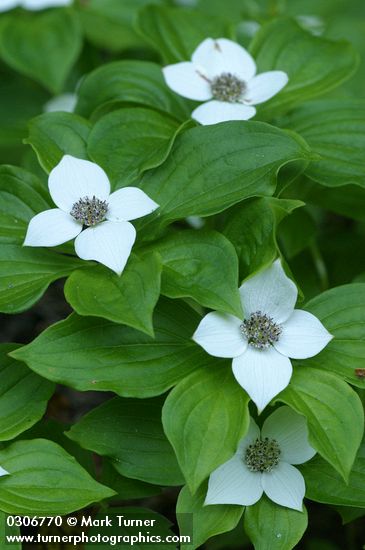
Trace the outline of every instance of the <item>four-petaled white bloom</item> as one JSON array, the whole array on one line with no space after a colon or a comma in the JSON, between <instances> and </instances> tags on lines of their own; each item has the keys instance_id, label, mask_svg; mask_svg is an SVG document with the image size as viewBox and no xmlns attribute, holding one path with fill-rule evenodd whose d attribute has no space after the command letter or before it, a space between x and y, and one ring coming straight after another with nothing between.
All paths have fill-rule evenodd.
<instances>
[{"instance_id":1,"label":"four-petaled white bloom","mask_svg":"<svg viewBox=\"0 0 365 550\"><path fill-rule=\"evenodd\" d=\"M87 260L95 260L105 265L119 275L122 273L129 256L136 237L135 227L128 221L150 214L159 206L137 187L125 187L110 194L110 182L104 170L95 163L65 155L57 166L50 172L48 185L51 197L58 208L45 211L31 218L24 243L25 246L56 246L75 238L75 252L81 258Z\"/></svg>"},{"instance_id":2,"label":"four-petaled white bloom","mask_svg":"<svg viewBox=\"0 0 365 550\"><path fill-rule=\"evenodd\" d=\"M223 38L215 39L207 38L195 49L190 62L182 62L164 67L163 72L166 83L174 91L184 97L194 100L207 102L195 109L192 114L192 118L204 125L208 125L231 120L247 120L253 117L256 113L255 105L265 102L279 92L288 83L288 75L282 71L269 71L256 75L256 64L251 55L240 45L230 40Z\"/></svg>"},{"instance_id":3,"label":"four-petaled white bloom","mask_svg":"<svg viewBox=\"0 0 365 550\"><path fill-rule=\"evenodd\" d=\"M316 452L308 443L308 437L306 419L288 407L284 406L279 408L265 420L261 432L251 417L248 433L241 441L235 454L231 459L216 469L210 476L205 505L220 504L251 505L257 502L264 493L277 504L300 511L302 511L302 503L305 493L305 484L302 474L291 464L301 464L312 458Z\"/></svg>"},{"instance_id":4,"label":"four-petaled white bloom","mask_svg":"<svg viewBox=\"0 0 365 550\"><path fill-rule=\"evenodd\" d=\"M7 11L17 7L21 7L25 9L35 11L42 10L47 8L68 6L72 4L73 0L0 0L0 12Z\"/></svg>"},{"instance_id":5,"label":"four-petaled white bloom","mask_svg":"<svg viewBox=\"0 0 365 550\"><path fill-rule=\"evenodd\" d=\"M211 355L224 358L233 358L232 367L234 375L240 385L244 388L261 412L270 401L274 397L288 385L292 374L292 366L289 358L304 359L318 354L333 337L316 317L309 312L294 309L297 298L297 287L285 274L279 259L270 267L245 281L239 289L245 318L242 320L232 315L215 312L208 313L201 321L192 338Z\"/></svg>"}]
</instances>

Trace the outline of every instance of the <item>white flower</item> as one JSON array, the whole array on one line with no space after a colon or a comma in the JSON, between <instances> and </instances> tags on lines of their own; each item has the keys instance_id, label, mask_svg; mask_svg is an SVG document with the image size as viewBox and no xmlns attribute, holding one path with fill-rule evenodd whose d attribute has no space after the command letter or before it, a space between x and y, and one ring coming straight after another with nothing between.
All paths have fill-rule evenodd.
<instances>
[{"instance_id":1,"label":"white flower","mask_svg":"<svg viewBox=\"0 0 365 550\"><path fill-rule=\"evenodd\" d=\"M7 11L17 7L22 7L25 9L35 11L42 10L47 8L68 6L72 4L73 0L0 0L0 12Z\"/></svg>"},{"instance_id":2,"label":"white flower","mask_svg":"<svg viewBox=\"0 0 365 550\"><path fill-rule=\"evenodd\" d=\"M301 464L312 458L316 452L309 444L306 419L288 407L284 406L279 408L266 419L261 431L251 417L248 433L241 441L235 454L231 459L216 469L210 476L205 505L222 504L229 504L249 506L257 502L264 493L277 504L300 511L302 511L302 503L305 493L305 484L302 474L291 464Z\"/></svg>"},{"instance_id":3,"label":"white flower","mask_svg":"<svg viewBox=\"0 0 365 550\"><path fill-rule=\"evenodd\" d=\"M136 237L136 231L129 221L150 214L159 206L141 190L135 187L125 187L110 194L110 183L104 170L95 163L65 155L49 176L49 189L51 197L58 208L45 211L31 218L24 243L25 246L56 246L75 238L75 252L81 258L87 260L95 260L105 265L120 275L127 261Z\"/></svg>"},{"instance_id":4,"label":"white flower","mask_svg":"<svg viewBox=\"0 0 365 550\"><path fill-rule=\"evenodd\" d=\"M43 107L44 112L68 112L73 113L76 106L77 100L77 95L74 93L65 93L54 97L47 102Z\"/></svg>"},{"instance_id":5,"label":"white flower","mask_svg":"<svg viewBox=\"0 0 365 550\"><path fill-rule=\"evenodd\" d=\"M261 412L270 401L274 397L288 385L292 374L292 366L289 358L304 359L318 354L333 337L315 316L308 312L294 309L297 297L297 287L285 274L279 259L270 267L244 282L239 290L245 318L242 320L232 315L215 312L208 313L201 321L192 338L211 355L224 358L233 358L232 367L234 375L240 385L244 388Z\"/></svg>"},{"instance_id":6,"label":"white flower","mask_svg":"<svg viewBox=\"0 0 365 550\"><path fill-rule=\"evenodd\" d=\"M195 49L190 62L182 62L167 66L163 70L165 81L170 88L181 96L194 100L207 102L195 109L192 114L192 118L205 125L232 120L247 120L253 117L256 113L255 105L266 101L279 92L288 83L288 75L282 71L271 71L256 75L256 64L251 55L239 44L224 38L217 39L207 38Z\"/></svg>"},{"instance_id":7,"label":"white flower","mask_svg":"<svg viewBox=\"0 0 365 550\"><path fill-rule=\"evenodd\" d=\"M10 475L9 472L8 472L0 466L0 477L7 475Z\"/></svg>"},{"instance_id":8,"label":"white flower","mask_svg":"<svg viewBox=\"0 0 365 550\"><path fill-rule=\"evenodd\" d=\"M188 216L185 220L189 226L193 228L194 229L199 229L203 228L206 222L205 222L204 218L197 216Z\"/></svg>"}]
</instances>

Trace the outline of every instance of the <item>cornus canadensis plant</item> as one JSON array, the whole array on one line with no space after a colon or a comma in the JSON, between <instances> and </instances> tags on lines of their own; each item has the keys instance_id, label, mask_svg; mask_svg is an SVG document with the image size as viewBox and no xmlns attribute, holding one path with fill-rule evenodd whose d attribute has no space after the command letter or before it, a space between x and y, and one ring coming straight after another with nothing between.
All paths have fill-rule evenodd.
<instances>
[{"instance_id":1,"label":"cornus canadensis plant","mask_svg":"<svg viewBox=\"0 0 365 550\"><path fill-rule=\"evenodd\" d=\"M215 312L208 313L202 320L192 338L211 355L224 358L233 358L232 365L233 374L240 385L246 390L261 412L272 399L289 384L292 373L292 366L289 358L306 359L319 353L333 337L313 314L306 311L294 309L297 299L297 287L286 275L281 265L280 260L276 260L271 266L244 282L239 290L245 319L240 319L232 315Z\"/></svg>"},{"instance_id":2,"label":"cornus canadensis plant","mask_svg":"<svg viewBox=\"0 0 365 550\"><path fill-rule=\"evenodd\" d=\"M365 117L363 48L356 32L364 27L362 1L313 3L303 15L303 2L135 0L0 0L0 317L0 550L25 533L47 548L59 541L42 538L50 533L72 546L81 544L89 550L97 539L128 547L159 540L168 549L293 550L305 534L305 547L357 550L362 547L365 500L364 394L365 390L365 279L364 226L365 176ZM78 517L78 526L66 525L69 515ZM90 526L79 542L79 525ZM138 518L138 543L132 524ZM321 20L322 34L312 27Z\"/></svg>"},{"instance_id":3,"label":"cornus canadensis plant","mask_svg":"<svg viewBox=\"0 0 365 550\"><path fill-rule=\"evenodd\" d=\"M261 431L251 417L247 435L241 441L234 456L211 474L209 480L208 492L205 501L205 505L222 504L232 504L248 506L256 503L264 493L273 501L278 504L295 510L302 511L305 492L305 484L302 474L292 464L301 464L312 458L316 452L309 444L306 420L288 407L280 407L265 420Z\"/></svg>"},{"instance_id":4,"label":"cornus canadensis plant","mask_svg":"<svg viewBox=\"0 0 365 550\"><path fill-rule=\"evenodd\" d=\"M45 211L31 218L24 243L25 246L56 246L75 238L75 251L80 258L87 260L95 260L105 265L120 275L127 261L136 237L136 231L129 221L146 215L154 211L159 206L141 190L133 187L126 187L110 194L110 183L104 171L96 164L66 155L51 172L49 178L49 190L52 198L58 208Z\"/></svg>"},{"instance_id":5,"label":"cornus canadensis plant","mask_svg":"<svg viewBox=\"0 0 365 550\"><path fill-rule=\"evenodd\" d=\"M207 102L195 109L192 114L192 118L204 125L233 120L247 120L256 115L255 105L265 102L278 93L288 83L288 75L282 71L270 71L256 75L257 68L254 59L243 47L233 41L222 38L218 39L207 38L196 49L192 55L191 62L182 62L164 67L163 72L167 85L175 92L190 99Z\"/></svg>"}]
</instances>

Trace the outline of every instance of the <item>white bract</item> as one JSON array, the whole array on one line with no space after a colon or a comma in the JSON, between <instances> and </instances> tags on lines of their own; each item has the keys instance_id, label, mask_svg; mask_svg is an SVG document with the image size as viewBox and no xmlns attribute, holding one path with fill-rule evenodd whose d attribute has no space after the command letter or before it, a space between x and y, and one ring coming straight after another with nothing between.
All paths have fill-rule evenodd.
<instances>
[{"instance_id":1,"label":"white bract","mask_svg":"<svg viewBox=\"0 0 365 550\"><path fill-rule=\"evenodd\" d=\"M10 475L9 472L8 472L0 466L0 477L7 475Z\"/></svg>"},{"instance_id":2,"label":"white bract","mask_svg":"<svg viewBox=\"0 0 365 550\"><path fill-rule=\"evenodd\" d=\"M42 10L47 8L60 7L67 6L72 4L73 0L0 0L0 12L7 11L17 7L21 7L25 9L35 11Z\"/></svg>"},{"instance_id":3,"label":"white bract","mask_svg":"<svg viewBox=\"0 0 365 550\"><path fill-rule=\"evenodd\" d=\"M333 337L315 316L308 312L294 309L297 298L297 287L286 275L281 265L280 260L276 260L270 267L244 282L239 290L245 318L243 320L229 314L210 312L203 318L192 338L211 355L224 358L233 358L232 367L234 376L240 385L244 388L261 412L270 401L274 397L288 385L292 374L292 366L289 358L304 359L318 354Z\"/></svg>"},{"instance_id":4,"label":"white bract","mask_svg":"<svg viewBox=\"0 0 365 550\"><path fill-rule=\"evenodd\" d=\"M77 95L74 93L65 93L54 97L45 104L43 108L44 112L68 112L73 113L77 103Z\"/></svg>"},{"instance_id":5,"label":"white bract","mask_svg":"<svg viewBox=\"0 0 365 550\"><path fill-rule=\"evenodd\" d=\"M192 118L204 125L208 125L231 120L247 120L253 117L256 113L255 105L265 102L279 92L288 83L288 75L282 71L270 71L256 75L257 68L254 59L242 46L230 40L223 38L217 39L207 38L195 50L190 61L177 63L163 68L163 75L168 86L179 95L194 100L207 102L195 109L192 114Z\"/></svg>"},{"instance_id":6,"label":"white bract","mask_svg":"<svg viewBox=\"0 0 365 550\"><path fill-rule=\"evenodd\" d=\"M75 238L75 252L81 259L98 261L120 275L124 269L136 237L135 227L128 221L150 214L159 206L141 190L135 187L125 187L110 194L110 182L104 170L95 163L66 155L50 173L48 185L51 197L58 208L45 211L33 217L29 224L24 244L26 246L57 246Z\"/></svg>"},{"instance_id":7,"label":"white bract","mask_svg":"<svg viewBox=\"0 0 365 550\"><path fill-rule=\"evenodd\" d=\"M302 474L292 465L304 463L313 457L316 452L309 444L306 419L286 406L278 409L268 417L264 423L261 432L251 417L248 433L241 441L235 454L231 459L216 469L210 476L205 505L222 504L242 505L247 506L252 505L258 501L264 493L277 504L300 511L305 493L305 484Z\"/></svg>"}]
</instances>

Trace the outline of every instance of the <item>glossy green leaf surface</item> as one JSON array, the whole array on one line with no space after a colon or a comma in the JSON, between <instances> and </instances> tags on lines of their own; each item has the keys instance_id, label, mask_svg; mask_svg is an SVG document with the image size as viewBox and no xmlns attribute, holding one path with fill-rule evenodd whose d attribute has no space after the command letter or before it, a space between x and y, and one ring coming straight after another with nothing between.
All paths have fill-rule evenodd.
<instances>
[{"instance_id":1,"label":"glossy green leaf surface","mask_svg":"<svg viewBox=\"0 0 365 550\"><path fill-rule=\"evenodd\" d=\"M307 367L303 364L295 369L289 386L277 398L282 401L307 418L309 433L309 440L314 447L346 480L349 475L363 436L364 423L363 418L364 414L360 398L350 386L336 376L326 371Z\"/></svg>"},{"instance_id":2,"label":"glossy green leaf surface","mask_svg":"<svg viewBox=\"0 0 365 550\"><path fill-rule=\"evenodd\" d=\"M72 512L90 504L113 496L114 491L94 480L77 462L74 458L65 451L59 445L44 439L36 439L27 441L18 441L12 444L5 449L0 450L0 464L11 474L0 478L0 509L10 514L35 515L48 515L51 508L53 514L63 515Z\"/></svg>"},{"instance_id":3,"label":"glossy green leaf surface","mask_svg":"<svg viewBox=\"0 0 365 550\"><path fill-rule=\"evenodd\" d=\"M238 317L243 317L238 289L238 265L236 253L232 245L223 235L214 231L198 232L192 230L176 232L153 245L152 249L159 253L163 264L162 281L162 293L172 298L187 297L193 298L200 304L209 308L233 314ZM219 264L220 269L216 270Z\"/></svg>"},{"instance_id":4,"label":"glossy green leaf surface","mask_svg":"<svg viewBox=\"0 0 365 550\"><path fill-rule=\"evenodd\" d=\"M276 185L276 174L282 166L294 160L311 158L311 154L305 142L295 134L286 132L264 123L247 121L244 125L240 122L228 122L210 126L204 126L188 130L177 137L169 157L162 166L145 174L140 185L160 206L158 221L153 216L144 224L164 226L177 219L192 215L207 216L220 212L240 201L258 195L272 195Z\"/></svg>"},{"instance_id":5,"label":"glossy green leaf surface","mask_svg":"<svg viewBox=\"0 0 365 550\"><path fill-rule=\"evenodd\" d=\"M124 187L138 181L144 171L160 165L168 155L179 126L178 122L167 115L153 110L138 107L119 109L108 114L99 119L92 129L88 143L88 154L93 161L106 169L114 188Z\"/></svg>"},{"instance_id":6,"label":"glossy green leaf surface","mask_svg":"<svg viewBox=\"0 0 365 550\"><path fill-rule=\"evenodd\" d=\"M29 172L21 168L10 166L0 166L0 243L22 244L25 236L27 227L30 220L35 214L50 208L50 205L46 190L38 178Z\"/></svg>"},{"instance_id":7,"label":"glossy green leaf surface","mask_svg":"<svg viewBox=\"0 0 365 550\"><path fill-rule=\"evenodd\" d=\"M304 137L312 149L321 156L321 160L311 163L306 170L306 175L317 182L330 187L336 187L351 184L365 187L365 169L363 161L363 154L365 147L365 102L357 99L335 100L326 99L308 104L298 109L284 122L285 126L294 130Z\"/></svg>"},{"instance_id":8,"label":"glossy green leaf surface","mask_svg":"<svg viewBox=\"0 0 365 550\"><path fill-rule=\"evenodd\" d=\"M5 24L0 26L0 55L6 63L19 72L28 76L39 82L52 93L60 93L68 75L81 50L81 30L77 19L72 12L62 9L57 10L47 10L37 14L25 11L17 13L7 18Z\"/></svg>"},{"instance_id":9,"label":"glossy green leaf surface","mask_svg":"<svg viewBox=\"0 0 365 550\"><path fill-rule=\"evenodd\" d=\"M0 311L4 313L15 313L30 308L44 293L51 282L68 275L74 270L85 265L81 260L49 250L41 248L22 247L14 245L0 245Z\"/></svg>"},{"instance_id":10,"label":"glossy green leaf surface","mask_svg":"<svg viewBox=\"0 0 365 550\"><path fill-rule=\"evenodd\" d=\"M255 550L291 550L295 547L302 537L307 527L308 519L306 509L301 512L281 506L271 501L264 495L258 502L251 506L246 507L244 518L244 528L254 546Z\"/></svg>"},{"instance_id":11,"label":"glossy green leaf surface","mask_svg":"<svg viewBox=\"0 0 365 550\"><path fill-rule=\"evenodd\" d=\"M219 38L225 35L227 27L224 20L196 12L170 7L161 7L154 5L150 5L139 11L137 22L137 27L141 34L159 53L162 56L164 63L175 63L190 60L192 54L194 50L206 37Z\"/></svg>"},{"instance_id":12,"label":"glossy green leaf surface","mask_svg":"<svg viewBox=\"0 0 365 550\"><path fill-rule=\"evenodd\" d=\"M181 381L169 395L164 405L162 418L165 431L175 450L179 463L191 492L196 491L201 483L212 471L232 457L237 448L239 441L245 434L248 428L249 420L248 403L249 399L247 395L237 383L232 375L230 363L226 361L223 365L219 364L200 369Z\"/></svg>"},{"instance_id":13,"label":"glossy green leaf surface","mask_svg":"<svg viewBox=\"0 0 365 550\"><path fill-rule=\"evenodd\" d=\"M295 105L321 95L338 86L352 75L358 66L358 55L349 43L331 41L323 37L318 37L304 30L293 20L284 17L276 19L263 26L255 36L250 47L251 52L256 60L260 72L279 70L286 72L289 78L289 82L283 90L268 102L263 104L259 111L261 116L270 117L274 114L288 111Z\"/></svg>"},{"instance_id":14,"label":"glossy green leaf surface","mask_svg":"<svg viewBox=\"0 0 365 550\"><path fill-rule=\"evenodd\" d=\"M357 377L355 369L364 367L365 345L365 306L365 284L360 283L345 285L331 289L314 298L306 304L306 309L319 318L326 328L335 337L320 354L305 360L305 366L309 366L330 371L358 387L365 387L365 381Z\"/></svg>"},{"instance_id":15,"label":"glossy green leaf surface","mask_svg":"<svg viewBox=\"0 0 365 550\"><path fill-rule=\"evenodd\" d=\"M323 503L361 508L365 508L365 448L363 444L359 451L350 475L348 483L345 483L338 473L334 470L320 457L316 457L307 464L302 465L300 469L304 476L306 483L306 493L308 498L315 501Z\"/></svg>"},{"instance_id":16,"label":"glossy green leaf surface","mask_svg":"<svg viewBox=\"0 0 365 550\"><path fill-rule=\"evenodd\" d=\"M186 120L190 116L190 111L185 101L169 90L164 81L160 66L155 63L137 60L123 60L109 63L97 68L88 75L83 80L78 91L77 113L85 117L102 112L103 108L107 110L115 106L120 107L124 104L132 104L149 108L168 113L180 121ZM102 81L103 86L99 85Z\"/></svg>"},{"instance_id":17,"label":"glossy green leaf surface","mask_svg":"<svg viewBox=\"0 0 365 550\"><path fill-rule=\"evenodd\" d=\"M152 314L160 294L161 262L159 256L155 253L150 253L140 257L135 255L131 256L121 278L110 270L100 265L74 271L67 280L65 286L65 298L79 315L100 317L135 328L153 336Z\"/></svg>"},{"instance_id":18,"label":"glossy green leaf surface","mask_svg":"<svg viewBox=\"0 0 365 550\"><path fill-rule=\"evenodd\" d=\"M35 374L22 363L16 361L8 356L8 353L18 348L16 344L0 344L0 375L2 382L0 388L0 408L1 412L0 421L0 440L4 441L12 439L28 429L42 418L46 410L47 404L54 390L54 384Z\"/></svg>"},{"instance_id":19,"label":"glossy green leaf surface","mask_svg":"<svg viewBox=\"0 0 365 550\"><path fill-rule=\"evenodd\" d=\"M161 408L164 401L160 398L141 401L137 399L125 399L117 397L98 407L86 415L70 429L67 435L82 446L103 456L108 456L112 461L114 466L122 475L150 483L161 485L179 485L183 483L183 478L175 457L174 452L163 431L161 420Z\"/></svg>"},{"instance_id":20,"label":"glossy green leaf surface","mask_svg":"<svg viewBox=\"0 0 365 550\"><path fill-rule=\"evenodd\" d=\"M46 172L50 172L60 161L65 154L71 155L77 158L88 160L86 145L91 126L88 121L78 116L71 113L59 112L51 112L39 116L31 120L29 124L29 134L25 142L31 145L37 155L39 162Z\"/></svg>"},{"instance_id":21,"label":"glossy green leaf surface","mask_svg":"<svg viewBox=\"0 0 365 550\"><path fill-rule=\"evenodd\" d=\"M212 358L208 355L192 341L191 337L200 321L200 316L185 304L163 300L156 307L154 319L155 339L136 330L98 318L82 317L73 314L67 319L50 327L31 343L11 354L16 358L25 361L32 370L51 380L68 385L82 391L88 390L111 391L126 397L148 397L161 394L193 371L212 362Z\"/></svg>"}]
</instances>

